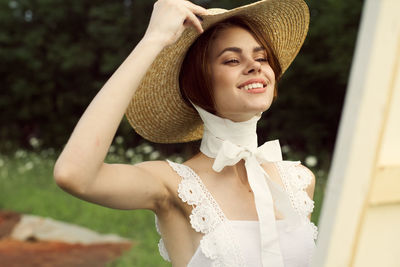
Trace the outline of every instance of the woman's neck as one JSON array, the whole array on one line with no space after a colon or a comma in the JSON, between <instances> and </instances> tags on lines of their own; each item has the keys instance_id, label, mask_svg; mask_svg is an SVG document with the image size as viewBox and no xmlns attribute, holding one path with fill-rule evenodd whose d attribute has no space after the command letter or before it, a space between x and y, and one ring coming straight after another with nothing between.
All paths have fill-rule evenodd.
<instances>
[{"instance_id":1,"label":"woman's neck","mask_svg":"<svg viewBox=\"0 0 400 267\"><path fill-rule=\"evenodd\" d=\"M212 171L214 175L218 175L218 180L224 179L224 180L228 179L232 179L239 180L243 184L248 185L248 181L245 167L244 160L239 161L238 163L232 166L227 166L220 172L215 172L212 168L215 159L208 156L201 152L199 152L184 164L187 165L196 171L196 173L200 173L210 171Z\"/></svg>"},{"instance_id":2,"label":"woman's neck","mask_svg":"<svg viewBox=\"0 0 400 267\"><path fill-rule=\"evenodd\" d=\"M240 147L246 147L250 149L255 149L257 146L257 132L256 134L257 123L261 116L255 116L249 120L241 122L235 122L231 120L219 117L206 111L198 106L194 105L204 123L204 130L202 142L200 149L203 153L212 158L216 156L214 154L220 149L221 143L220 141L228 141Z\"/></svg>"}]
</instances>

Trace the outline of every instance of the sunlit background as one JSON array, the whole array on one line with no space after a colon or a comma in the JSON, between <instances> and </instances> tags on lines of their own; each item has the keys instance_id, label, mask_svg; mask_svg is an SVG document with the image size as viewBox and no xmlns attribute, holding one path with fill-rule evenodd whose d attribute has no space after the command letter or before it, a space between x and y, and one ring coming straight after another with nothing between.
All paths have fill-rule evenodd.
<instances>
[{"instance_id":1,"label":"sunlit background","mask_svg":"<svg viewBox=\"0 0 400 267\"><path fill-rule=\"evenodd\" d=\"M65 193L55 185L52 176L53 165L83 111L97 92L135 46L143 35L150 17L154 1L144 0L100 1L87 0L73 1L47 0L0 0L0 124L0 210L8 210L47 217L84 226L102 233L115 233L135 241L134 248L110 266L168 266L158 254L157 242L159 238L154 227L154 216L148 211L117 211L84 202ZM311 219L317 224L333 150L353 53L363 0L306 0L311 12L310 30L302 50L284 76L279 86L278 98L269 111L265 113L258 129L259 143L279 138L285 160L300 160L315 173L317 180L315 195L315 209ZM181 163L198 150L198 143L165 145L150 143L136 134L124 119L121 125L108 154L106 161L132 164L146 160L170 159ZM194 2L205 7L221 7L229 9L254 1L199 0Z\"/></svg>"}]
</instances>

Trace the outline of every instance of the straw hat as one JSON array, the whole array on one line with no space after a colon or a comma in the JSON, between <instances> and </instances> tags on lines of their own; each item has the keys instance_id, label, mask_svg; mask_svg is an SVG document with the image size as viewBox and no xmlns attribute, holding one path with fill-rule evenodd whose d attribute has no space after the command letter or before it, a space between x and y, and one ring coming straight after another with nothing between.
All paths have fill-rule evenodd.
<instances>
[{"instance_id":1,"label":"straw hat","mask_svg":"<svg viewBox=\"0 0 400 267\"><path fill-rule=\"evenodd\" d=\"M173 44L163 49L149 68L138 88L126 111L126 117L136 132L146 139L159 143L173 143L186 142L201 139L203 130L203 124L197 112L186 104L180 94L179 83L180 67L189 48L200 34L190 26L184 31L179 39ZM208 9L209 15L203 16L202 28L206 30L216 23L233 16L239 15L254 23L268 35L273 49L282 69L282 73L286 70L296 56L302 45L308 30L309 18L308 6L302 0L264 0L230 10L218 9Z\"/></svg>"}]
</instances>

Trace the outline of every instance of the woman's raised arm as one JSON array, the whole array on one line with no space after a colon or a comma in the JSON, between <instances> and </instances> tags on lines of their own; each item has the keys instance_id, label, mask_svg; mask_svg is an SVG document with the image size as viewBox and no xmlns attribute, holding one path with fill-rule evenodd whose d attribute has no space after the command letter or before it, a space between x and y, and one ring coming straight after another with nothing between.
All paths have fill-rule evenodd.
<instances>
[{"instance_id":1,"label":"woman's raised arm","mask_svg":"<svg viewBox=\"0 0 400 267\"><path fill-rule=\"evenodd\" d=\"M77 124L64 149L60 155L54 167L54 176L58 185L67 191L83 199L103 205L115 208L144 208L155 209L158 200L165 197L166 189L161 177L157 175L147 163L139 166L132 166L113 164L105 164L104 160L117 129L123 117L124 113L142 78L151 64L159 53L164 47L173 43L177 40L186 27L192 26L202 33L200 21L196 18L195 14L203 15L207 10L188 1L180 0L159 0L154 5L153 12L148 27L144 36L134 49L101 89L89 105Z\"/></svg>"}]
</instances>

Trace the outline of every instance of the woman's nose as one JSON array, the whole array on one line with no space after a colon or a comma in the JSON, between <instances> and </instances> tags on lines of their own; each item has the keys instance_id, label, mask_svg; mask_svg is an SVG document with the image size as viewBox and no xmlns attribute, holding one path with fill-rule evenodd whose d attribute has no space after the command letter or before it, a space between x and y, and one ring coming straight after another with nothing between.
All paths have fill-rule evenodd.
<instances>
[{"instance_id":1,"label":"woman's nose","mask_svg":"<svg viewBox=\"0 0 400 267\"><path fill-rule=\"evenodd\" d=\"M246 73L246 74L255 72L259 72L261 69L261 63L259 61L251 59L245 71Z\"/></svg>"}]
</instances>

